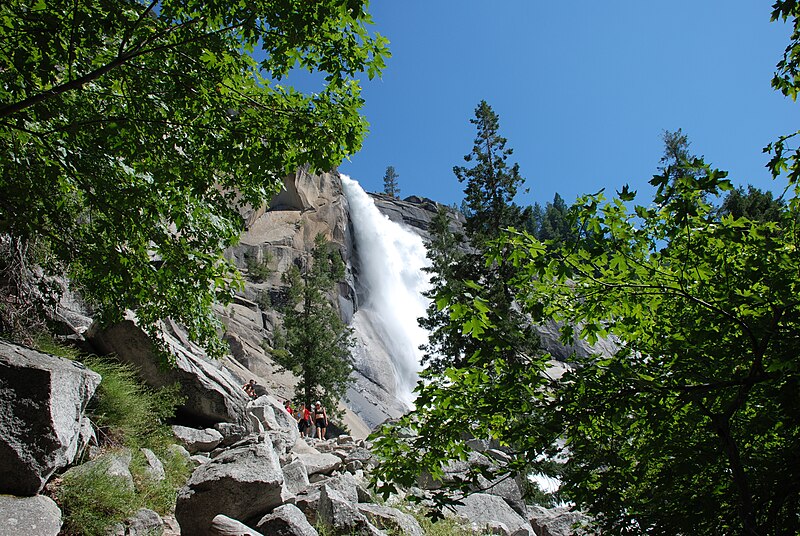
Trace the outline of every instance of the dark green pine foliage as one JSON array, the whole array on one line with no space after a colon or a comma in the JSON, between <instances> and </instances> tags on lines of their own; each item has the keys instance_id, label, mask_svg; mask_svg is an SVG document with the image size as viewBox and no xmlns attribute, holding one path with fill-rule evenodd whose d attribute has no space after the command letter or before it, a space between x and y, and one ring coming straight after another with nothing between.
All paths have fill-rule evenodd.
<instances>
[{"instance_id":1,"label":"dark green pine foliage","mask_svg":"<svg viewBox=\"0 0 800 536\"><path fill-rule=\"evenodd\" d=\"M475 118L469 121L478 128L472 152L464 157L465 162L474 163L473 167L456 166L452 169L460 182L467 182L464 190L466 205L466 232L473 244L478 245L499 235L501 230L510 227L520 227L523 222L523 212L513 201L519 187L524 181L519 172L519 166L516 162L509 168L507 160L514 150L506 148L507 139L499 135L499 117L483 99L475 110Z\"/></svg>"},{"instance_id":2,"label":"dark green pine foliage","mask_svg":"<svg viewBox=\"0 0 800 536\"><path fill-rule=\"evenodd\" d=\"M544 209L539 203L535 203L531 209L525 226L526 230L542 242L550 240L558 244L577 239L577 230L569 214L569 208L561 196L556 192L552 202L547 203Z\"/></svg>"},{"instance_id":3,"label":"dark green pine foliage","mask_svg":"<svg viewBox=\"0 0 800 536\"><path fill-rule=\"evenodd\" d=\"M741 186L728 193L720 209L721 215L730 215L736 219L744 217L750 220L761 222L771 221L776 222L780 221L785 204L782 199L775 199L770 191L765 192L749 184L746 191Z\"/></svg>"},{"instance_id":4,"label":"dark green pine foliage","mask_svg":"<svg viewBox=\"0 0 800 536\"><path fill-rule=\"evenodd\" d=\"M424 269L430 276L431 289L424 294L432 300L425 317L419 319L419 324L430 333L428 344L421 348L424 352L423 361L427 366L438 370L443 368L452 361L463 361L464 338L458 330L445 329L449 321L449 311L438 307L436 299L447 290L460 293L464 291L463 274L466 265L465 260L467 249L464 235L451 227L452 213L446 206L439 206L436 216L432 219L430 228L431 238L427 245L427 256L431 263L430 267Z\"/></svg>"},{"instance_id":5,"label":"dark green pine foliage","mask_svg":"<svg viewBox=\"0 0 800 536\"><path fill-rule=\"evenodd\" d=\"M465 161L475 163L472 168L455 166L453 170L460 182L467 182L464 190L465 240L450 229L447 215L441 210L431 229L432 238L428 245L428 255L431 260L432 288L427 295L434 303L421 323L430 333L429 344L424 347L424 363L431 371L440 372L450 366L461 367L501 357L512 361L538 349L538 338L528 329L519 328L527 323L514 306L515 298L507 283L513 276L510 265L486 265L482 256L484 247L509 227L522 227L529 215L512 201L524 179L520 176L518 164L508 165L507 160L513 151L506 148L506 139L499 135L499 117L484 100L475 109L475 118L469 121L478 128L472 152L464 157ZM482 327L479 334L450 321L452 305L466 298L471 299L476 307L485 309L495 320L481 341L476 336L485 334ZM488 291L480 298L475 291L480 285Z\"/></svg>"},{"instance_id":6,"label":"dark green pine foliage","mask_svg":"<svg viewBox=\"0 0 800 536\"><path fill-rule=\"evenodd\" d=\"M282 278L288 289L288 299L282 309L284 314L283 328L276 340L275 360L284 368L293 372L300 379L294 391L296 396L309 407L313 401L321 400L332 414L339 400L345 396L353 367L350 350L353 344L351 331L341 319L329 296L335 285L344 278L344 266L340 253L319 233L310 257L302 268L294 266L284 273Z\"/></svg>"},{"instance_id":7,"label":"dark green pine foliage","mask_svg":"<svg viewBox=\"0 0 800 536\"><path fill-rule=\"evenodd\" d=\"M384 193L392 197L397 198L399 197L400 190L397 179L399 178L399 174L397 174L393 166L387 166L385 174L383 179L384 181Z\"/></svg>"}]
</instances>

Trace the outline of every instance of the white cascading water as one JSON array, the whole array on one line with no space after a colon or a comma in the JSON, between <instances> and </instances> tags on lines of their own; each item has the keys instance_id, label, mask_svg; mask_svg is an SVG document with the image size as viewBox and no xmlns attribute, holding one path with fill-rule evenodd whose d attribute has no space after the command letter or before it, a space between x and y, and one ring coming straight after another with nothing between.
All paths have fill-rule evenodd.
<instances>
[{"instance_id":1,"label":"white cascading water","mask_svg":"<svg viewBox=\"0 0 800 536\"><path fill-rule=\"evenodd\" d=\"M427 343L429 333L418 325L417 318L425 316L429 300L421 294L429 288L429 275L421 269L431 264L426 256L426 249L420 236L391 220L379 211L370 197L354 179L341 175L344 193L348 201L360 266L359 281L364 291L364 302L358 307L369 311L373 321L385 337L384 342L389 352L395 371L398 397L407 405L413 405L412 391L417 383L422 354L418 346Z\"/></svg>"}]
</instances>

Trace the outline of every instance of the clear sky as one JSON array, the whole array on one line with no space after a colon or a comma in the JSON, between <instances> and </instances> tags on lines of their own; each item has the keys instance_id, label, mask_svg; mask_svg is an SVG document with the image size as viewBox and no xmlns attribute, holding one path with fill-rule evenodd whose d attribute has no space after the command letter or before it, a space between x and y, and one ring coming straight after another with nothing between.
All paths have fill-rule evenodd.
<instances>
[{"instance_id":1,"label":"clear sky","mask_svg":"<svg viewBox=\"0 0 800 536\"><path fill-rule=\"evenodd\" d=\"M447 204L460 203L464 190L451 171L471 150L476 128L469 123L480 100L485 99L500 117L500 131L514 151L510 161L519 163L530 194L518 194L518 203L549 202L557 191L570 203L580 194L615 190L627 183L640 192L639 202L649 200L652 190L646 183L655 174L663 150L662 131L682 129L690 138L692 151L720 169L728 170L733 182L780 190L769 178L762 148L778 136L796 130L800 106L770 88L770 79L788 41L789 26L779 22L770 23L771 1L735 0L675 0L668 2L621 0L564 2L532 0L372 0L371 8L376 30L390 39L392 55L381 80L365 82L363 111L372 127L361 151L339 167L370 191L382 191L386 166L396 167L402 196L419 195Z\"/></svg>"}]
</instances>

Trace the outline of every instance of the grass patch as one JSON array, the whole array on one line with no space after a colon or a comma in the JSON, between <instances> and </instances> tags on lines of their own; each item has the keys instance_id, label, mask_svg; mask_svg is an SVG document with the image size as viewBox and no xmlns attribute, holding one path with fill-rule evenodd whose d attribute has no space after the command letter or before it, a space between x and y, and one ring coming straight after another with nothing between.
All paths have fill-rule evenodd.
<instances>
[{"instance_id":1,"label":"grass patch","mask_svg":"<svg viewBox=\"0 0 800 536\"><path fill-rule=\"evenodd\" d=\"M56 490L56 498L63 511L63 533L70 535L101 536L106 534L108 528L114 524L121 522L136 511L136 493L126 487L120 479L107 474L107 467L102 464L93 467L82 471L66 473Z\"/></svg>"},{"instance_id":2,"label":"grass patch","mask_svg":"<svg viewBox=\"0 0 800 536\"><path fill-rule=\"evenodd\" d=\"M107 465L101 464L78 471L70 471L53 483L52 491L63 512L64 529L62 533L69 536L86 536L105 535L110 527L123 521L141 508L148 508L162 515L173 513L178 490L183 486L193 470L192 463L180 456L168 454L168 446L175 442L166 420L174 416L176 407L183 401L177 384L160 389L152 389L143 384L134 368L111 359L94 356L81 356L78 350L56 342L45 334L36 339L36 347L41 351L81 362L103 378L87 408L87 414L97 428L100 447L109 451L121 448L130 449L132 457L130 469L134 482L134 490L127 487L122 479L107 474ZM147 461L141 450L142 446L151 449L162 462L166 474L163 480L154 479L147 471Z\"/></svg>"},{"instance_id":3,"label":"grass patch","mask_svg":"<svg viewBox=\"0 0 800 536\"><path fill-rule=\"evenodd\" d=\"M101 441L114 446L124 446L132 448L146 447L156 450L162 450L172 440L171 430L164 424L166 420L174 415L175 409L182 401L177 384L156 390L147 387L141 383L134 368L108 359L91 356L84 360L85 365L102 376L102 381L92 402L89 407L90 416L101 433Z\"/></svg>"}]
</instances>

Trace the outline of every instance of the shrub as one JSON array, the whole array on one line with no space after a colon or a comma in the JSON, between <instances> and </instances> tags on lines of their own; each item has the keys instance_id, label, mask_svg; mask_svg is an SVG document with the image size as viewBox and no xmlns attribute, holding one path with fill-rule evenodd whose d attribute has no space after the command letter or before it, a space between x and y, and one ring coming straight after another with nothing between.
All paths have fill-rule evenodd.
<instances>
[{"instance_id":1,"label":"shrub","mask_svg":"<svg viewBox=\"0 0 800 536\"><path fill-rule=\"evenodd\" d=\"M62 509L64 522L62 532L68 535L104 536L110 526L123 520L133 514L137 508L136 494L126 487L119 478L108 475L102 463L83 471L66 473L57 489L56 498Z\"/></svg>"},{"instance_id":2,"label":"shrub","mask_svg":"<svg viewBox=\"0 0 800 536\"><path fill-rule=\"evenodd\" d=\"M269 266L272 260L271 254L265 253L263 260L258 260L257 254L248 252L244 256L247 272L247 277L252 281L258 283L265 282L274 271Z\"/></svg>"},{"instance_id":3,"label":"shrub","mask_svg":"<svg viewBox=\"0 0 800 536\"><path fill-rule=\"evenodd\" d=\"M157 390L150 389L142 384L132 366L93 356L84 360L85 365L101 375L103 379L89 408L90 415L101 433L101 441L114 445L122 445L133 448L148 447L157 450L170 441L171 435L169 428L164 425L165 420L173 416L176 406L182 402L177 384Z\"/></svg>"}]
</instances>

